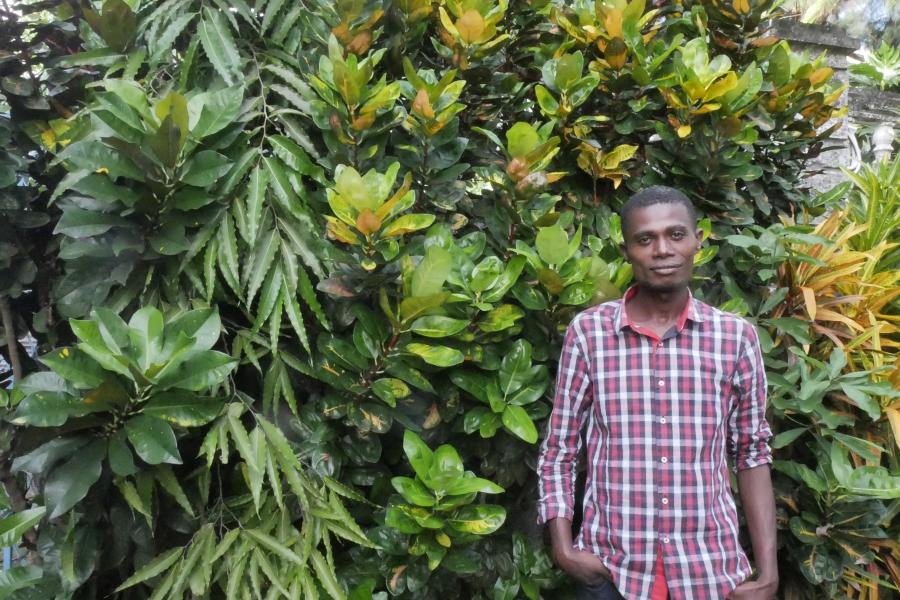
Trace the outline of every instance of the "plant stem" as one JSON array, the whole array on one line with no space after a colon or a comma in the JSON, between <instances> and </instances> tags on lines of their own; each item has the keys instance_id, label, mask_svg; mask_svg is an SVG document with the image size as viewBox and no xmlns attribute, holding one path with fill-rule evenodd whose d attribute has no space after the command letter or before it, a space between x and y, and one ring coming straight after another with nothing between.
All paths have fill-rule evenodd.
<instances>
[{"instance_id":1,"label":"plant stem","mask_svg":"<svg viewBox=\"0 0 900 600\"><path fill-rule=\"evenodd\" d=\"M13 373L14 380L17 384L23 376L21 361L18 350L16 335L14 327L14 320L12 311L6 296L0 296L0 318L6 334L6 340L8 349L9 361L11 365Z\"/></svg>"}]
</instances>

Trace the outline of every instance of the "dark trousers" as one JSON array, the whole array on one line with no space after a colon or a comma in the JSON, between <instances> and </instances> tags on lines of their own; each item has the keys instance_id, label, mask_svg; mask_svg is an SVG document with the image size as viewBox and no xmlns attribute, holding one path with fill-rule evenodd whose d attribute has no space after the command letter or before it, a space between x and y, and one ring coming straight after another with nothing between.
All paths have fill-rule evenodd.
<instances>
[{"instance_id":1,"label":"dark trousers","mask_svg":"<svg viewBox=\"0 0 900 600\"><path fill-rule=\"evenodd\" d=\"M576 600L623 600L623 596L618 591L611 581L605 580L596 585L578 584L576 588Z\"/></svg>"}]
</instances>

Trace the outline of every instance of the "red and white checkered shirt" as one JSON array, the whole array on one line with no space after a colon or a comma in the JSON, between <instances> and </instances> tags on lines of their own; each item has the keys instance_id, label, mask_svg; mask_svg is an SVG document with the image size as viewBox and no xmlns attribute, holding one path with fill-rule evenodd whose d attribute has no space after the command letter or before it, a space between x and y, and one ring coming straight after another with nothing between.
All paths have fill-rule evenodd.
<instances>
[{"instance_id":1,"label":"red and white checkered shirt","mask_svg":"<svg viewBox=\"0 0 900 600\"><path fill-rule=\"evenodd\" d=\"M632 287L622 300L604 303L580 313L568 327L561 356L554 405L538 464L540 482L539 523L558 517L573 519L575 460L583 445L580 433L585 425L587 471L582 526L574 545L603 559L620 593L629 600L650 598L658 550L662 555L665 577L671 600L723 599L751 573L750 564L738 541L738 521L726 459L729 455L737 471L772 462L768 442L772 435L765 417L766 379L756 331L750 323L690 297L675 327L662 336L630 323L623 304L637 291Z\"/></svg>"}]
</instances>

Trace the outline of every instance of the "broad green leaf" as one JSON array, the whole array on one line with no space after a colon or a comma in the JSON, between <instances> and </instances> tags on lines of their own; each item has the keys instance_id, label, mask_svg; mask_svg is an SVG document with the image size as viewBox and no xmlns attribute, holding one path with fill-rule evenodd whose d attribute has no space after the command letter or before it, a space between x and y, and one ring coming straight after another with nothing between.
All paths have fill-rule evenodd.
<instances>
[{"instance_id":1,"label":"broad green leaf","mask_svg":"<svg viewBox=\"0 0 900 600\"><path fill-rule=\"evenodd\" d=\"M449 521L450 526L458 531L479 535L486 535L492 533L501 527L506 518L506 512L503 507L495 505L472 505L461 508Z\"/></svg>"},{"instance_id":2,"label":"broad green leaf","mask_svg":"<svg viewBox=\"0 0 900 600\"><path fill-rule=\"evenodd\" d=\"M403 322L408 322L428 311L443 305L450 296L450 292L443 292L422 296L415 296L404 298L401 302L399 308L399 316Z\"/></svg>"},{"instance_id":3,"label":"broad green leaf","mask_svg":"<svg viewBox=\"0 0 900 600\"><path fill-rule=\"evenodd\" d=\"M61 460L73 455L92 440L86 436L75 436L71 437L61 437L50 440L29 453L15 458L12 463L11 472L15 473L24 471L33 475L41 475L48 472Z\"/></svg>"},{"instance_id":4,"label":"broad green leaf","mask_svg":"<svg viewBox=\"0 0 900 600\"><path fill-rule=\"evenodd\" d=\"M373 382L371 388L373 393L387 404L392 407L396 406L397 400L408 397L410 393L408 385L400 379L392 378L382 378Z\"/></svg>"},{"instance_id":5,"label":"broad green leaf","mask_svg":"<svg viewBox=\"0 0 900 600\"><path fill-rule=\"evenodd\" d=\"M160 418L182 427L197 427L207 424L219 415L224 405L221 399L203 396L191 392L180 390L171 390L156 394L143 406L141 413L147 415Z\"/></svg>"},{"instance_id":6,"label":"broad green leaf","mask_svg":"<svg viewBox=\"0 0 900 600\"><path fill-rule=\"evenodd\" d=\"M215 182L231 168L231 162L227 157L214 151L208 150L203 150L194 155L185 163L181 173L181 181L192 186L203 187L211 186Z\"/></svg>"},{"instance_id":7,"label":"broad green leaf","mask_svg":"<svg viewBox=\"0 0 900 600\"><path fill-rule=\"evenodd\" d=\"M411 324L410 329L416 334L431 338L439 338L452 336L462 331L468 326L469 322L463 319L458 319L442 316L424 316L417 319Z\"/></svg>"},{"instance_id":8,"label":"broad green leaf","mask_svg":"<svg viewBox=\"0 0 900 600\"><path fill-rule=\"evenodd\" d=\"M167 421L147 415L138 415L127 421L125 427L128 438L138 455L147 463L153 465L162 463L181 464L181 458L178 451L177 442L173 430Z\"/></svg>"},{"instance_id":9,"label":"broad green leaf","mask_svg":"<svg viewBox=\"0 0 900 600\"><path fill-rule=\"evenodd\" d=\"M416 355L429 364L441 367L449 367L463 362L465 358L464 354L460 351L456 349L444 346L436 346L418 343L409 343L404 347L405 351L409 352Z\"/></svg>"},{"instance_id":10,"label":"broad green leaf","mask_svg":"<svg viewBox=\"0 0 900 600\"><path fill-rule=\"evenodd\" d=\"M507 149L509 156L513 158L525 156L540 145L541 141L539 136L533 125L523 122L517 122L508 130L506 135L507 141Z\"/></svg>"},{"instance_id":11,"label":"broad green leaf","mask_svg":"<svg viewBox=\"0 0 900 600\"><path fill-rule=\"evenodd\" d=\"M136 358L138 363L145 372L156 362L162 349L164 340L163 336L164 322L162 313L154 307L149 306L140 309L133 314L128 323L129 329L129 336L132 346L136 351Z\"/></svg>"},{"instance_id":12,"label":"broad green leaf","mask_svg":"<svg viewBox=\"0 0 900 600\"><path fill-rule=\"evenodd\" d=\"M46 508L39 506L29 509L27 509L9 516L0 520L0 544L4 547L10 547L18 545L21 537L24 533L39 523L46 512Z\"/></svg>"},{"instance_id":13,"label":"broad green leaf","mask_svg":"<svg viewBox=\"0 0 900 600\"><path fill-rule=\"evenodd\" d=\"M207 389L223 381L236 365L237 360L226 354L217 351L207 350L200 353L183 363L175 370L167 374L157 382L161 389L175 388L194 391L199 391Z\"/></svg>"},{"instance_id":14,"label":"broad green leaf","mask_svg":"<svg viewBox=\"0 0 900 600\"><path fill-rule=\"evenodd\" d=\"M18 405L11 421L18 425L30 425L36 427L57 427L62 425L72 416L80 416L90 411L78 398L62 392L38 392L25 397Z\"/></svg>"},{"instance_id":15,"label":"broad green leaf","mask_svg":"<svg viewBox=\"0 0 900 600\"><path fill-rule=\"evenodd\" d=\"M527 443L534 444L538 438L538 432L533 422L523 407L514 405L508 405L502 413L502 421L504 426L513 434Z\"/></svg>"},{"instance_id":16,"label":"broad green leaf","mask_svg":"<svg viewBox=\"0 0 900 600\"><path fill-rule=\"evenodd\" d=\"M102 463L107 451L107 440L98 439L93 441L85 447L81 449L65 462L55 467L48 475L44 489L44 499L49 513L48 518L53 519L66 513L87 495L88 491L100 477L102 470Z\"/></svg>"},{"instance_id":17,"label":"broad green leaf","mask_svg":"<svg viewBox=\"0 0 900 600\"><path fill-rule=\"evenodd\" d=\"M434 506L436 499L433 493L420 482L418 480L407 477L395 477L391 479L392 485L397 492L403 496L405 500L417 506L428 507Z\"/></svg>"},{"instance_id":18,"label":"broad green leaf","mask_svg":"<svg viewBox=\"0 0 900 600\"><path fill-rule=\"evenodd\" d=\"M575 52L562 55L557 61L555 83L558 89L565 90L580 78L583 70L583 56L581 52Z\"/></svg>"},{"instance_id":19,"label":"broad green leaf","mask_svg":"<svg viewBox=\"0 0 900 600\"><path fill-rule=\"evenodd\" d=\"M432 467L434 454L421 438L411 430L407 429L404 433L403 445L404 451L413 469L420 479L425 479Z\"/></svg>"},{"instance_id":20,"label":"broad green leaf","mask_svg":"<svg viewBox=\"0 0 900 600\"><path fill-rule=\"evenodd\" d=\"M413 273L411 287L411 295L415 297L428 296L440 293L452 266L452 257L449 251L433 245L427 249L424 257Z\"/></svg>"},{"instance_id":21,"label":"broad green leaf","mask_svg":"<svg viewBox=\"0 0 900 600\"><path fill-rule=\"evenodd\" d=\"M487 332L496 332L504 330L514 326L519 319L523 318L525 314L523 310L517 306L512 304L504 304L492 310L484 316L482 320L477 323L480 330Z\"/></svg>"},{"instance_id":22,"label":"broad green leaf","mask_svg":"<svg viewBox=\"0 0 900 600\"><path fill-rule=\"evenodd\" d=\"M569 256L568 235L558 223L552 226L541 228L536 237L535 245L539 255L545 263L558 266L565 262Z\"/></svg>"},{"instance_id":23,"label":"broad green leaf","mask_svg":"<svg viewBox=\"0 0 900 600\"><path fill-rule=\"evenodd\" d=\"M488 480L476 477L467 477L462 479L459 479L446 487L446 493L453 495L465 495L478 492L496 494L501 493L505 490L498 485Z\"/></svg>"},{"instance_id":24,"label":"broad green leaf","mask_svg":"<svg viewBox=\"0 0 900 600\"><path fill-rule=\"evenodd\" d=\"M109 438L108 457L111 468L116 475L123 477L133 475L139 471L134 462L132 453L126 442L126 433L123 429L119 429L114 435Z\"/></svg>"}]
</instances>

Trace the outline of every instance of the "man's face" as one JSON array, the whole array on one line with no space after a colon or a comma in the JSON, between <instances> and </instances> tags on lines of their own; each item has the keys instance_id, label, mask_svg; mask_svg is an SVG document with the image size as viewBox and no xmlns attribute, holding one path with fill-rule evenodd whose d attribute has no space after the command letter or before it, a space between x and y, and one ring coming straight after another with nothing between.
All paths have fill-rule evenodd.
<instances>
[{"instance_id":1,"label":"man's face","mask_svg":"<svg viewBox=\"0 0 900 600\"><path fill-rule=\"evenodd\" d=\"M676 291L687 286L691 278L694 256L700 249L701 232L694 229L695 225L684 205L676 203L660 203L633 210L630 214L627 225L627 231L623 231L624 241L621 250L632 265L635 282L647 289L659 291Z\"/></svg>"}]
</instances>

